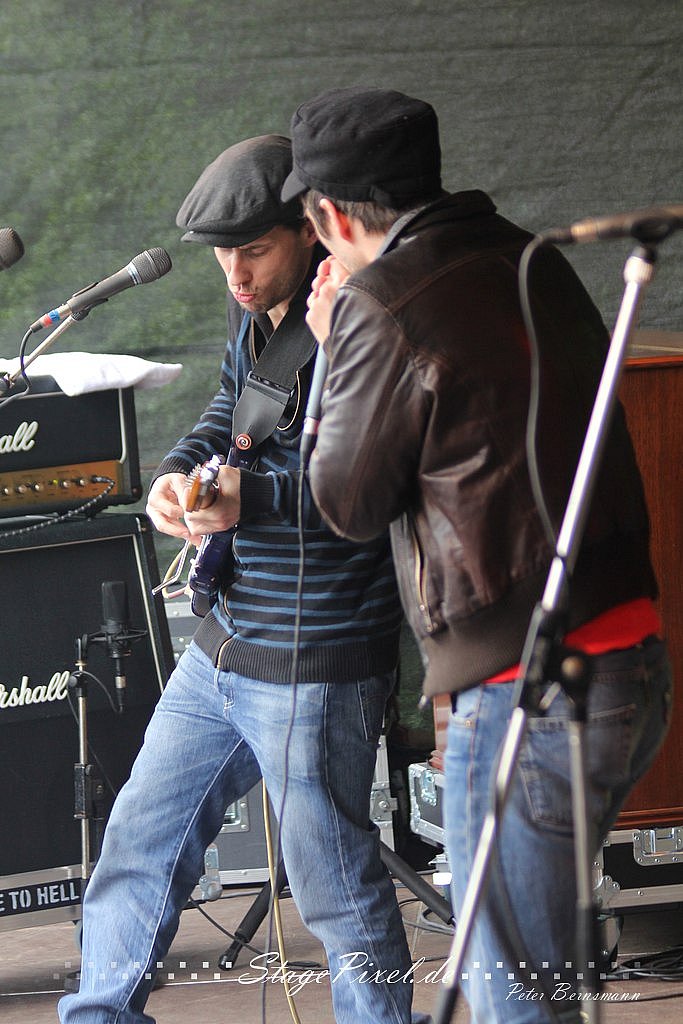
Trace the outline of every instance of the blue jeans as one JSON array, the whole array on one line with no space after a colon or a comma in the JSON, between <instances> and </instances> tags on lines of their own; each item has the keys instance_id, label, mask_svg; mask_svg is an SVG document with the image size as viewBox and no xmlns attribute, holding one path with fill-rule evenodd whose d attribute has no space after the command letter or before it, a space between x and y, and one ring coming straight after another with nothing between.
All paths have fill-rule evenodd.
<instances>
[{"instance_id":1,"label":"blue jeans","mask_svg":"<svg viewBox=\"0 0 683 1024\"><path fill-rule=\"evenodd\" d=\"M572 713L563 691L553 701L545 717L530 718L508 802L503 815L486 895L478 911L463 968L462 985L476 1024L536 1024L554 1019L580 1024L574 949L576 891L567 723ZM671 700L671 674L663 643L655 643L597 657L589 692L585 747L589 832L596 853L634 783L647 771L667 731ZM453 881L453 899L457 919L485 816L490 807L491 780L499 748L510 721L514 683L482 685L459 695L449 725L446 757L445 812L446 840Z\"/></svg>"},{"instance_id":2,"label":"blue jeans","mask_svg":"<svg viewBox=\"0 0 683 1024\"><path fill-rule=\"evenodd\" d=\"M338 1024L409 1024L412 987L409 976L410 956L393 884L379 857L379 831L369 823L370 795L385 704L394 676L372 678L356 684L306 683L297 687L288 762L285 766L285 745L292 707L291 686L265 683L218 670L194 644L182 657L157 705L129 780L119 794L106 829L102 852L84 897L81 991L65 996L58 1005L62 1024L138 1024L153 1021L144 1011L157 961L162 961L177 930L180 914L203 869L204 850L220 830L226 806L246 794L262 776L276 812L280 810L285 776L287 780L281 839L288 881L303 921L324 945L328 959L334 1010ZM382 980L362 984L362 975L383 970ZM393 971L393 984L383 979ZM263 976L260 962L255 976Z\"/></svg>"}]
</instances>

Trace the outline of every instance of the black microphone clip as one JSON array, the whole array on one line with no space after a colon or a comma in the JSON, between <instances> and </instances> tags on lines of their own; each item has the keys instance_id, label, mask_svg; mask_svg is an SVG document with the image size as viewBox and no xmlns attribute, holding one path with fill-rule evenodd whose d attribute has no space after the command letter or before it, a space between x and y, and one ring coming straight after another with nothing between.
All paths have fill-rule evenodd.
<instances>
[{"instance_id":1,"label":"black microphone clip","mask_svg":"<svg viewBox=\"0 0 683 1024\"><path fill-rule=\"evenodd\" d=\"M131 654L132 643L147 635L147 631L131 627L130 622L127 588L125 581L104 581L102 585L102 600L103 622L100 633L90 637L91 640L105 645L109 656L114 660L116 696L119 714L122 714L125 708L125 697L127 683L123 660Z\"/></svg>"}]
</instances>

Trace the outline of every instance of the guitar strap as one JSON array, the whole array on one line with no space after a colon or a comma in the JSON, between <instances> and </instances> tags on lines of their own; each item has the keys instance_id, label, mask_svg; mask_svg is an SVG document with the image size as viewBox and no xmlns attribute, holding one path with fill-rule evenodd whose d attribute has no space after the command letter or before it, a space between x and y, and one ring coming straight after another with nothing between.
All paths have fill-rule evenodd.
<instances>
[{"instance_id":1,"label":"guitar strap","mask_svg":"<svg viewBox=\"0 0 683 1024\"><path fill-rule=\"evenodd\" d=\"M297 372L308 362L316 348L316 342L309 332L285 316L271 336L246 379L244 387L234 408L232 439L237 452L246 455L272 434L283 415L297 381ZM253 322L251 315L245 311L237 341L237 349L243 344L246 334Z\"/></svg>"},{"instance_id":2,"label":"guitar strap","mask_svg":"<svg viewBox=\"0 0 683 1024\"><path fill-rule=\"evenodd\" d=\"M273 433L285 410L297 381L297 373L311 357L317 344L307 331L293 328L286 315L271 336L247 377L233 411L232 444L227 463L242 468L250 468L254 465L257 447ZM234 528L204 536L191 570L187 583L193 592L191 602L192 612L201 617L205 617L216 600L220 585L230 585L233 579L232 540L235 532ZM236 342L237 351L243 346L254 319L245 311Z\"/></svg>"}]
</instances>

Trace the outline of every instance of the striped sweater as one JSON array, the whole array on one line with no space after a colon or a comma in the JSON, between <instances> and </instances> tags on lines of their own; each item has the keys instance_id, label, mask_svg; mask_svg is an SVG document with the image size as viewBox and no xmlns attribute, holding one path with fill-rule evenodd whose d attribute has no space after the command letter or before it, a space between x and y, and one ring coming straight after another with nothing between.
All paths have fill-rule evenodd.
<instances>
[{"instance_id":1,"label":"striped sweater","mask_svg":"<svg viewBox=\"0 0 683 1024\"><path fill-rule=\"evenodd\" d=\"M297 507L299 476L299 443L313 359L299 373L301 395L294 394L278 428L259 448L256 465L241 474L241 518L233 542L236 579L198 626L194 639L221 668L266 681L287 682L291 680L300 552ZM296 681L350 682L392 670L397 662L401 613L387 535L367 544L357 544L333 535L318 513L305 479L303 488L304 568ZM186 472L215 453L226 455L230 445L233 408L256 357L272 330L268 316L249 316L248 330L240 329L240 311L229 297L229 339L221 370L219 391L190 433L180 440L160 464L155 476L171 472ZM310 280L306 280L290 305L286 318L296 318L303 331L309 332L304 320Z\"/></svg>"}]
</instances>

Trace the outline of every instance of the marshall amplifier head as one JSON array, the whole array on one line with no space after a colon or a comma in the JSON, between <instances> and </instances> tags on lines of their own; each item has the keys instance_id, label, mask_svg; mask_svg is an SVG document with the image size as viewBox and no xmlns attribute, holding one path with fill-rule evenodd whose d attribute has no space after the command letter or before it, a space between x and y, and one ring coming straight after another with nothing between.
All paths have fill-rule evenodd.
<instances>
[{"instance_id":1,"label":"marshall amplifier head","mask_svg":"<svg viewBox=\"0 0 683 1024\"><path fill-rule=\"evenodd\" d=\"M29 395L0 404L0 517L65 511L78 508L93 500L93 512L111 505L135 503L142 495L140 476L133 388L103 390L70 397L63 393L51 378L34 378Z\"/></svg>"}]
</instances>

